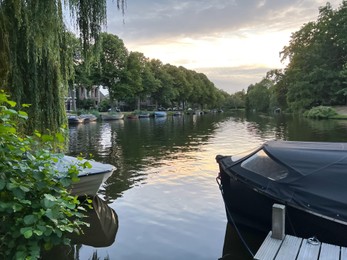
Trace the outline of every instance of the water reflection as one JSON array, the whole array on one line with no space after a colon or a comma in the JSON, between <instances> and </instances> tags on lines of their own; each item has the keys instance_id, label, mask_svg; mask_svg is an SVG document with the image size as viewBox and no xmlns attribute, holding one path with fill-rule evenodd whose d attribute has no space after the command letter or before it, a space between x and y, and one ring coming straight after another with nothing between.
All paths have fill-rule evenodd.
<instances>
[{"instance_id":1,"label":"water reflection","mask_svg":"<svg viewBox=\"0 0 347 260\"><path fill-rule=\"evenodd\" d=\"M52 260L71 259L79 260L79 251L82 245L87 245L95 247L106 247L110 246L114 243L118 229L118 217L115 211L109 207L107 203L97 196L92 199L92 209L86 208L86 217L84 221L89 224L89 227L83 226L81 235L73 234L69 235L73 246L60 246L54 248L48 252L44 252L42 259ZM89 259L99 259L97 256L97 251L94 251Z\"/></svg>"},{"instance_id":2,"label":"water reflection","mask_svg":"<svg viewBox=\"0 0 347 260\"><path fill-rule=\"evenodd\" d=\"M263 140L278 139L296 141L330 141L343 142L347 141L347 137L346 133L347 129L347 124L346 120L320 120L310 119L293 115L287 115L283 114L275 115L265 115L254 113L239 113L236 120L243 120L247 125L247 129L253 136L260 136Z\"/></svg>"},{"instance_id":3,"label":"water reflection","mask_svg":"<svg viewBox=\"0 0 347 260\"><path fill-rule=\"evenodd\" d=\"M232 226L228 222L226 226L225 237L223 246L222 257L218 260L247 260L247 259L251 260L256 253L266 236L267 235L259 232L255 232L245 227L238 227L238 231ZM241 240L240 236L243 238Z\"/></svg>"},{"instance_id":4,"label":"water reflection","mask_svg":"<svg viewBox=\"0 0 347 260\"><path fill-rule=\"evenodd\" d=\"M235 154L252 149L270 139L276 139L310 141L345 141L347 126L346 121L323 120L318 121L284 115L268 116L256 114L247 114L241 111L236 111L231 114L226 113L196 116L188 116L114 121L97 123L93 125L83 125L70 128L70 154L76 155L81 153L85 155L92 154L96 160L115 165L118 169L106 182L98 194L120 215L121 227L117 234L117 242L103 250L85 246L78 248L78 255L88 259L95 251L101 259L109 256L112 259L217 259L222 256L223 242L226 220L224 207L221 195L215 181L218 170L214 157L218 154ZM224 252L229 252L228 247L232 246L235 259L247 259L247 254L242 253L243 248L235 237L224 243ZM247 233L252 243L256 243L257 237Z\"/></svg>"},{"instance_id":5,"label":"water reflection","mask_svg":"<svg viewBox=\"0 0 347 260\"><path fill-rule=\"evenodd\" d=\"M213 114L215 115L148 118L133 120L121 120L99 123L92 125L86 125L70 126L70 139L69 154L75 156L82 153L85 157L93 153L93 159L114 165L117 169L115 173L109 178L104 187L100 192L107 201L112 201L121 196L124 191L134 186L145 182L147 177L146 168L160 166L162 160L166 160L180 152L188 153L186 152L197 150L201 144L207 142L211 135L218 128L218 123L229 117L223 114Z\"/></svg>"}]
</instances>

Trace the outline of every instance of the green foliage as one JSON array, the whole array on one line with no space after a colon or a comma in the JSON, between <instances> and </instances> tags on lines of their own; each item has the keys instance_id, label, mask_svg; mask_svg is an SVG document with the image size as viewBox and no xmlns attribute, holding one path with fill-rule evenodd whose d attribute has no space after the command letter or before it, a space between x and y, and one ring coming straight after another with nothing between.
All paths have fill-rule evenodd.
<instances>
[{"instance_id":1,"label":"green foliage","mask_svg":"<svg viewBox=\"0 0 347 260\"><path fill-rule=\"evenodd\" d=\"M268 112L270 107L270 92L269 88L273 86L271 81L267 79L263 79L261 82L257 83L254 85L249 86L247 93L246 105L246 109L249 110L254 110L260 112Z\"/></svg>"},{"instance_id":2,"label":"green foliage","mask_svg":"<svg viewBox=\"0 0 347 260\"><path fill-rule=\"evenodd\" d=\"M102 27L106 22L106 0L90 0L80 1L76 0L58 1L47 0L43 1L23 0L0 0L0 88L6 89L17 103L19 108L22 104L29 103L33 104L27 111L31 115L26 125L27 132L32 133L36 128L43 132L49 129L54 132L58 132L60 126L67 122L64 107L64 99L69 81L74 79L73 62L70 50L74 44L70 39L64 23L63 6L68 7L71 12L71 16L75 21L76 27L81 33L82 49L81 53L88 61L89 48L92 42L98 45L98 38ZM117 6L124 11L125 0L116 0Z\"/></svg>"},{"instance_id":3,"label":"green foliage","mask_svg":"<svg viewBox=\"0 0 347 260\"><path fill-rule=\"evenodd\" d=\"M319 107L314 107L311 109L305 112L304 115L305 117L317 119L327 119L335 116L337 113L334 108L323 106L317 106Z\"/></svg>"},{"instance_id":4,"label":"green foliage","mask_svg":"<svg viewBox=\"0 0 347 260\"><path fill-rule=\"evenodd\" d=\"M93 99L85 99L81 100L78 100L77 104L77 108L79 109L83 109L87 110L95 108L94 101Z\"/></svg>"},{"instance_id":5,"label":"green foliage","mask_svg":"<svg viewBox=\"0 0 347 260\"><path fill-rule=\"evenodd\" d=\"M100 112L106 112L111 108L111 104L109 99L104 99L99 103L99 107L98 108Z\"/></svg>"},{"instance_id":6,"label":"green foliage","mask_svg":"<svg viewBox=\"0 0 347 260\"><path fill-rule=\"evenodd\" d=\"M246 95L244 91L240 91L233 94L224 102L227 102L227 107L234 109L245 108L245 105Z\"/></svg>"},{"instance_id":7,"label":"green foliage","mask_svg":"<svg viewBox=\"0 0 347 260\"><path fill-rule=\"evenodd\" d=\"M85 224L82 220L81 206L76 197L70 195L67 190L73 181L78 180L78 167L71 167L64 173L59 172L60 179L57 171L53 165L61 155L53 154L52 150L57 148L56 143L63 145L64 136L60 134L53 135L43 135L37 132L32 136L22 136L17 130L18 126L29 117L25 112L14 110L15 102L9 100L4 92L0 92L0 197L0 259L38 259L42 249L49 249L54 245L70 243L65 234L79 231L81 226Z\"/></svg>"},{"instance_id":8,"label":"green foliage","mask_svg":"<svg viewBox=\"0 0 347 260\"><path fill-rule=\"evenodd\" d=\"M282 60L287 60L289 63L282 78L276 82L276 88L277 96L281 98L279 104L284 105L283 95L286 94L288 107L293 111L301 111L308 108L317 103L325 105L340 105L345 103L345 95L343 90L347 86L345 70L347 62L347 39L346 35L347 17L347 1L343 1L337 10L333 10L329 3L319 8L319 15L317 21L308 23L302 26L300 30L292 34L290 44L284 47L282 53Z\"/></svg>"}]
</instances>

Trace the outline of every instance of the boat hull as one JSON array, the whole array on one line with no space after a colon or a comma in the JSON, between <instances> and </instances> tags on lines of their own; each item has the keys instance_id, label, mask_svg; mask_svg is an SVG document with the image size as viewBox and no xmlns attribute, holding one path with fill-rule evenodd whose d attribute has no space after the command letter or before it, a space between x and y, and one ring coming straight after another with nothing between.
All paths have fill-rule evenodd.
<instances>
[{"instance_id":1,"label":"boat hull","mask_svg":"<svg viewBox=\"0 0 347 260\"><path fill-rule=\"evenodd\" d=\"M167 115L168 114L164 111L155 111L154 114L155 117L166 117Z\"/></svg>"},{"instance_id":2,"label":"boat hull","mask_svg":"<svg viewBox=\"0 0 347 260\"><path fill-rule=\"evenodd\" d=\"M117 114L103 114L101 117L103 121L119 120L123 119L124 118L124 114L119 113Z\"/></svg>"},{"instance_id":3,"label":"boat hull","mask_svg":"<svg viewBox=\"0 0 347 260\"><path fill-rule=\"evenodd\" d=\"M68 118L68 123L71 125L77 124L81 124L85 123L85 120L87 119L74 115L69 115Z\"/></svg>"},{"instance_id":4,"label":"boat hull","mask_svg":"<svg viewBox=\"0 0 347 260\"><path fill-rule=\"evenodd\" d=\"M57 159L59 160L55 163L55 167L57 171L57 177L62 178L68 175L69 169L73 166L77 168L79 172L78 176L79 180L71 185L71 189L70 190L71 194L78 196L87 196L91 197L95 196L100 187L111 175L116 169L113 165L107 164L102 163L90 160L89 161L70 156L65 155ZM87 161L90 167L83 167L83 164L86 163Z\"/></svg>"},{"instance_id":5,"label":"boat hull","mask_svg":"<svg viewBox=\"0 0 347 260\"><path fill-rule=\"evenodd\" d=\"M79 181L76 183L72 185L71 194L78 196L95 196L97 193L100 187L111 175L113 171L108 171L110 172L99 173L80 176L79 177Z\"/></svg>"},{"instance_id":6,"label":"boat hull","mask_svg":"<svg viewBox=\"0 0 347 260\"><path fill-rule=\"evenodd\" d=\"M265 236L272 229L272 207L274 203L284 204L282 202L274 198L269 197L263 194L249 184L230 176L226 173L222 171L220 174L224 201L225 201L227 217L229 223L238 227L243 227L250 228L258 232L263 232ZM315 236L322 242L347 246L347 225L306 211L292 205L286 204L286 234L307 238Z\"/></svg>"}]
</instances>

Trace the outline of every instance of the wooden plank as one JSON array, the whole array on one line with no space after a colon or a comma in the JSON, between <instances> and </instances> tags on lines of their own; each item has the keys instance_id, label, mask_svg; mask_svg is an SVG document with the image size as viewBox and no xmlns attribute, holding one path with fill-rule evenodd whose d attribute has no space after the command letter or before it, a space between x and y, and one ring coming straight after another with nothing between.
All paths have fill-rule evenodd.
<instances>
[{"instance_id":1,"label":"wooden plank","mask_svg":"<svg viewBox=\"0 0 347 260\"><path fill-rule=\"evenodd\" d=\"M341 254L340 259L343 260L347 260L347 248L345 247L341 247Z\"/></svg>"},{"instance_id":2,"label":"wooden plank","mask_svg":"<svg viewBox=\"0 0 347 260\"><path fill-rule=\"evenodd\" d=\"M265 240L259 249L254 258L254 259L259 260L265 260L274 259L282 243L282 240L275 239L270 236L272 236L272 232L270 231L267 236Z\"/></svg>"},{"instance_id":3,"label":"wooden plank","mask_svg":"<svg viewBox=\"0 0 347 260\"><path fill-rule=\"evenodd\" d=\"M308 242L308 239L304 239L302 242L298 257L297 256L297 260L317 259L318 259L320 248L321 243L320 242L317 244L313 244Z\"/></svg>"},{"instance_id":4,"label":"wooden plank","mask_svg":"<svg viewBox=\"0 0 347 260\"><path fill-rule=\"evenodd\" d=\"M322 243L320 253L319 260L335 260L339 259L340 255L340 247L335 245L330 244Z\"/></svg>"},{"instance_id":5,"label":"wooden plank","mask_svg":"<svg viewBox=\"0 0 347 260\"><path fill-rule=\"evenodd\" d=\"M296 237L288 235L286 235L284 240L281 246L275 259L276 260L289 260L296 259L303 239L301 238Z\"/></svg>"}]
</instances>

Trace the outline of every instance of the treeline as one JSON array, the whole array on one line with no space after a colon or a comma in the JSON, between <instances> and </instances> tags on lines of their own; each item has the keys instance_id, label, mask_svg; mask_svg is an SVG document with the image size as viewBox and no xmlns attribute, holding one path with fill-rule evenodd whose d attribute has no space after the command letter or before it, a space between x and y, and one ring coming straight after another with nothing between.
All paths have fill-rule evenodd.
<instances>
[{"instance_id":1,"label":"treeline","mask_svg":"<svg viewBox=\"0 0 347 260\"><path fill-rule=\"evenodd\" d=\"M210 108L219 108L229 94L216 88L206 75L180 66L179 67L169 64L163 64L159 59L149 59L142 53L138 52L128 51L122 40L118 36L106 33L100 33L100 45L92 47L93 51L82 59L80 41L71 34L72 42L75 42L74 49L74 62L75 76L70 83L70 88L76 88L76 86L82 86L88 88L101 85L108 89L111 101L124 101L129 105L131 109L139 109L140 100L145 100L150 99L156 106L168 107L181 106L184 110L185 106L196 107L201 109ZM113 106L117 103L113 102Z\"/></svg>"},{"instance_id":2,"label":"treeline","mask_svg":"<svg viewBox=\"0 0 347 260\"><path fill-rule=\"evenodd\" d=\"M30 115L25 127L27 133L32 133L36 129L42 132L59 132L61 126L67 123L65 108L65 100L68 89L80 86L102 85L108 88L112 99L136 104L139 99L149 98L159 105L168 106L175 104L197 106L204 108L220 105L228 94L216 88L212 82L203 74L185 68L163 63L159 60L152 60L147 58L141 53L128 51L121 40L117 36L104 33L100 34L102 27L106 22L107 1L103 0L97 1L88 0L80 1L32 1L20 0L16 1L4 0L0 2L0 89L4 89L16 103L18 109L24 109ZM78 39L68 31L64 21L64 6L71 11L71 20L80 34ZM114 7L120 9L124 14L125 0L116 0ZM23 104L31 104L31 106L23 108Z\"/></svg>"},{"instance_id":3,"label":"treeline","mask_svg":"<svg viewBox=\"0 0 347 260\"><path fill-rule=\"evenodd\" d=\"M249 86L243 100L244 105L247 109L265 112L271 111L277 108L290 112L301 112L320 105L329 106L346 104L347 88L347 1L343 1L335 11L328 2L325 6L319 8L319 15L317 20L303 25L300 30L292 34L289 45L284 47L280 54L282 62L288 62L288 65L283 70L270 70L260 82ZM236 100L240 93L236 93L230 98Z\"/></svg>"}]
</instances>

